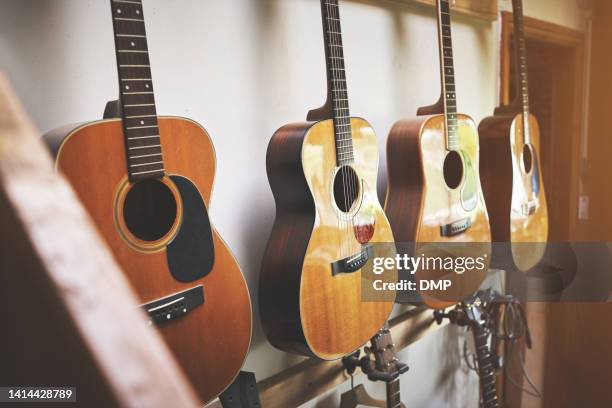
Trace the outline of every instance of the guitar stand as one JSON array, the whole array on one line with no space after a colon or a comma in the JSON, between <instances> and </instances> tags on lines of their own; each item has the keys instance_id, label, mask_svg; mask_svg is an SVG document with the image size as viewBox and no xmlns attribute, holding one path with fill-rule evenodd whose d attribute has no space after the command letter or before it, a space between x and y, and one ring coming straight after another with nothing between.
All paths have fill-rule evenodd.
<instances>
[{"instance_id":1,"label":"guitar stand","mask_svg":"<svg viewBox=\"0 0 612 408\"><path fill-rule=\"evenodd\" d=\"M408 365L400 362L395 362L395 368L391 371L387 372L376 369L375 362L372 358L371 353L368 347L365 347L366 355L360 358L360 350L358 350L352 354L342 358L342 362L348 374L352 376L356 370L357 367L360 367L362 372L366 375L369 380L374 382L379 381L390 383L409 370Z\"/></svg>"},{"instance_id":2,"label":"guitar stand","mask_svg":"<svg viewBox=\"0 0 612 408\"><path fill-rule=\"evenodd\" d=\"M249 372L241 371L234 381L219 397L219 399L223 408L261 408L261 403L258 389L256 384L255 373Z\"/></svg>"}]
</instances>

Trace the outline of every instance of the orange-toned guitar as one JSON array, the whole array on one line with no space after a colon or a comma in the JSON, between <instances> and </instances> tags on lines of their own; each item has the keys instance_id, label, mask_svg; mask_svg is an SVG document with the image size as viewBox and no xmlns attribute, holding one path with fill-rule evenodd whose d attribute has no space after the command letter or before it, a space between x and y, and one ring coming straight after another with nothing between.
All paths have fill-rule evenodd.
<instances>
[{"instance_id":1,"label":"orange-toned guitar","mask_svg":"<svg viewBox=\"0 0 612 408\"><path fill-rule=\"evenodd\" d=\"M321 0L327 61L328 99L324 107L309 113L308 122L286 125L276 132L269 143L267 155L267 171L276 202L276 219L262 264L259 294L262 323L270 342L280 349L325 359L336 359L352 352L369 340L385 322L392 309L395 298L394 292L367 300L361 298L369 284L365 266L376 256L395 256L392 232L376 195L376 183L378 167L378 148L374 132L366 120L350 117L344 64L338 0ZM394 269L387 272L381 279L395 282L397 277ZM391 243L382 246L375 243Z\"/></svg>"},{"instance_id":2,"label":"orange-toned guitar","mask_svg":"<svg viewBox=\"0 0 612 408\"><path fill-rule=\"evenodd\" d=\"M243 276L235 259L210 223L207 212L215 173L214 149L207 133L200 125L188 119L172 117L158 117L156 112L142 5L139 0L123 1L111 0L120 88L121 118L93 122L54 131L46 136L56 154L57 169L66 175L112 250L116 258L143 302L142 308L149 315L151 324L156 324L204 403L224 390L239 372L249 347L251 332L251 308L249 295Z\"/></svg>"},{"instance_id":3,"label":"orange-toned guitar","mask_svg":"<svg viewBox=\"0 0 612 408\"><path fill-rule=\"evenodd\" d=\"M483 156L481 163L482 182L491 220L493 241L507 243L510 251L504 251L504 259L511 259L516 269L525 272L536 266L544 254L548 237L548 217L546 196L542 179L539 154L540 144L539 126L535 117L530 113L528 73L523 21L522 0L513 0L514 20L514 33L516 58L516 98L512 104L496 109L495 115L484 119L479 126Z\"/></svg>"},{"instance_id":4,"label":"orange-toned guitar","mask_svg":"<svg viewBox=\"0 0 612 408\"><path fill-rule=\"evenodd\" d=\"M385 208L398 243L415 243L413 255L456 260L464 257L482 258L483 268L475 267L461 274L435 266L418 267L414 276L417 283L417 290L424 303L434 309L449 306L474 293L482 282L487 272L491 251L489 222L480 184L478 160L479 156L478 134L473 119L457 112L449 0L439 0L437 4L441 69L442 94L438 104L419 110L417 118L399 121L392 128L387 142L388 188ZM439 281L448 280L453 284L446 290L422 289L420 281L432 279Z\"/></svg>"}]
</instances>

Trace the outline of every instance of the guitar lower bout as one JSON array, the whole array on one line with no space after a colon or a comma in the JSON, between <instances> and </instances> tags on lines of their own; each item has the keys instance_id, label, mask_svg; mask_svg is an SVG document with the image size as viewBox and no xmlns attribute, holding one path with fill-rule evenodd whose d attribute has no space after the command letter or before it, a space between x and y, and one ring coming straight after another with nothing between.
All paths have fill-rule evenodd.
<instances>
[{"instance_id":1,"label":"guitar lower bout","mask_svg":"<svg viewBox=\"0 0 612 408\"><path fill-rule=\"evenodd\" d=\"M437 309L450 306L472 294L479 288L487 273L491 254L491 239L488 215L480 185L478 133L472 119L465 115L457 114L457 145L454 151L447 148L444 115L425 116L397 122L392 129L387 142L387 158L389 181L385 209L391 223L397 242L413 248L414 253L409 256L439 257L456 259L466 257L482 258L484 267L460 274L453 271L418 268L414 276L420 289L420 280L450 280L450 287L445 290L418 289L421 299L427 306Z\"/></svg>"}]
</instances>

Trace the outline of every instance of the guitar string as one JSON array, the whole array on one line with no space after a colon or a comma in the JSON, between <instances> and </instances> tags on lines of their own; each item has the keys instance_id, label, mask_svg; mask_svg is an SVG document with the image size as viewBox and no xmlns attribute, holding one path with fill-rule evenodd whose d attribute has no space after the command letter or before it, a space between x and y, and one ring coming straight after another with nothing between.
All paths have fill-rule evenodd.
<instances>
[{"instance_id":1,"label":"guitar string","mask_svg":"<svg viewBox=\"0 0 612 408\"><path fill-rule=\"evenodd\" d=\"M348 89L346 79L346 66L345 61L340 18L338 0L331 0L332 2L336 2L336 20L337 30L336 30L338 38L338 52L341 57L339 60L340 68L339 74L343 79L344 88L342 93L343 99L342 104L346 114L346 126L349 130L349 137L347 142L350 143L349 154L350 152L349 162L354 162L354 155L352 129L349 110ZM346 168L351 168L352 171L347 172L347 176L348 184L347 188L349 193L348 198L347 209L351 210L356 198L357 191L355 183L356 173L354 169L353 170L349 164ZM352 216L348 221L348 229L349 243L353 242L354 232L354 224ZM352 251L349 251L349 255L352 255Z\"/></svg>"},{"instance_id":2,"label":"guitar string","mask_svg":"<svg viewBox=\"0 0 612 408\"><path fill-rule=\"evenodd\" d=\"M331 0L322 0L325 4L327 15L327 22L326 26L328 42L328 52L330 56L330 60L329 64L331 81L333 118L333 124L336 146L336 155L342 179L342 185L345 210L348 205L348 200L346 174L342 165L339 153L338 137L340 136L338 127L339 121L338 114L340 107L339 103L341 103L336 96L337 92L336 85L340 79L336 77L336 71L339 67L337 64L339 57L336 50L338 44L334 44L335 27L333 22L336 17L333 13L333 7L336 6ZM340 230L345 232L341 235L343 256L350 256L350 242L346 233L348 227L347 222L343 216L339 217L340 223Z\"/></svg>"},{"instance_id":3,"label":"guitar string","mask_svg":"<svg viewBox=\"0 0 612 408\"><path fill-rule=\"evenodd\" d=\"M337 41L331 41L334 46L336 66L336 85L339 81L344 87L338 90L335 94L337 101L337 107L342 113L342 124L345 129L343 132L350 132L348 140L344 140L344 136L340 138L342 144L341 148L343 155L343 162L347 152L344 145L350 142L351 146L349 153L352 153L352 130L348 113L349 108L348 103L348 90L346 84L344 57L341 33L341 27L338 0L330 0L332 7L332 23L331 27L334 35ZM345 202L345 207L348 213L351 210L355 193L354 180L353 174L350 170L348 165L343 165L343 178L344 186L347 192ZM352 255L352 244L354 235L352 218L348 218L346 221L347 255ZM343 97L338 99L338 94ZM333 11L335 8L335 15Z\"/></svg>"},{"instance_id":4,"label":"guitar string","mask_svg":"<svg viewBox=\"0 0 612 408\"><path fill-rule=\"evenodd\" d=\"M329 35L329 8L328 4L325 0L321 0L321 4L324 9L323 20L324 40L326 49L329 49L328 37ZM339 238L338 246L341 252L343 252L343 243L342 234L339 234L338 238ZM333 73L329 66L331 58L327 58L326 65L328 72ZM341 225L342 221L338 216L337 221L338 230L342 229ZM332 185L332 194L335 201L335 179ZM330 78L329 82L332 82L328 85L331 87L333 82ZM332 122L332 128L335 126Z\"/></svg>"}]
</instances>

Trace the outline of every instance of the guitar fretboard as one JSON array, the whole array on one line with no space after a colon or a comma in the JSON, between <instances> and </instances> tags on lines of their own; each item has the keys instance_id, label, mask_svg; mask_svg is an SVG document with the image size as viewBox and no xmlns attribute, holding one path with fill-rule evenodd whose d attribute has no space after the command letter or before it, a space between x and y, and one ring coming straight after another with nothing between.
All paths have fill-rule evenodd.
<instances>
[{"instance_id":1,"label":"guitar fretboard","mask_svg":"<svg viewBox=\"0 0 612 408\"><path fill-rule=\"evenodd\" d=\"M498 400L495 379L495 373L493 367L488 343L486 330L478 324L472 327L474 336L481 390L482 408L498 408Z\"/></svg>"},{"instance_id":2,"label":"guitar fretboard","mask_svg":"<svg viewBox=\"0 0 612 408\"><path fill-rule=\"evenodd\" d=\"M146 35L142 4L140 0L111 0L113 22L118 71L120 95L128 174L131 182L151 178L159 178L164 176L164 167L159 132Z\"/></svg>"},{"instance_id":3,"label":"guitar fretboard","mask_svg":"<svg viewBox=\"0 0 612 408\"><path fill-rule=\"evenodd\" d=\"M451 20L449 0L437 0L438 18L439 47L440 51L442 89L444 97L444 105L446 124L446 146L448 150L459 150L457 122L457 106L454 65L454 60L451 27Z\"/></svg>"},{"instance_id":4,"label":"guitar fretboard","mask_svg":"<svg viewBox=\"0 0 612 408\"><path fill-rule=\"evenodd\" d=\"M517 84L518 90L517 94L522 108L523 117L524 137L525 143L530 143L529 115L530 111L529 98L529 85L528 76L527 55L524 31L524 22L522 0L513 0L514 32L516 55L516 64Z\"/></svg>"},{"instance_id":5,"label":"guitar fretboard","mask_svg":"<svg viewBox=\"0 0 612 408\"><path fill-rule=\"evenodd\" d=\"M328 92L332 105L336 152L336 161L338 166L351 163L354 161L353 151L352 134L348 96L345 71L345 67L339 10L338 0L321 0L327 65Z\"/></svg>"},{"instance_id":6,"label":"guitar fretboard","mask_svg":"<svg viewBox=\"0 0 612 408\"><path fill-rule=\"evenodd\" d=\"M387 408L401 408L400 391L400 385L399 378L391 382L386 383L386 390Z\"/></svg>"}]
</instances>

